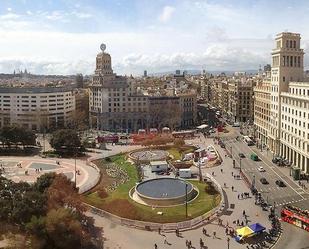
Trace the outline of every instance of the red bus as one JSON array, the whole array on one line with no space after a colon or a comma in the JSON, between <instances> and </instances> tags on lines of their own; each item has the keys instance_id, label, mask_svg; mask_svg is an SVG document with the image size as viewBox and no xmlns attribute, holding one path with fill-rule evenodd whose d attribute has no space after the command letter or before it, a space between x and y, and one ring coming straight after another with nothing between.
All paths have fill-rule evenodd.
<instances>
[{"instance_id":1,"label":"red bus","mask_svg":"<svg viewBox=\"0 0 309 249\"><path fill-rule=\"evenodd\" d=\"M305 230L309 232L309 211L307 210L303 210L297 207L288 205L289 206L285 206L281 211L281 219L286 222L292 224Z\"/></svg>"}]
</instances>

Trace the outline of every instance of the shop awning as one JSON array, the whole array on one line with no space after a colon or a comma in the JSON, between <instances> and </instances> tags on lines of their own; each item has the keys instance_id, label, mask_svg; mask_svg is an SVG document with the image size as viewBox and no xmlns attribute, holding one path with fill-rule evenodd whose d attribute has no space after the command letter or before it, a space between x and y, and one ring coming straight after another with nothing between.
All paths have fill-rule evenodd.
<instances>
[{"instance_id":1,"label":"shop awning","mask_svg":"<svg viewBox=\"0 0 309 249\"><path fill-rule=\"evenodd\" d=\"M260 224L259 223L255 223L253 224L248 227L256 233L258 233L264 231L266 228Z\"/></svg>"},{"instance_id":2,"label":"shop awning","mask_svg":"<svg viewBox=\"0 0 309 249\"><path fill-rule=\"evenodd\" d=\"M241 238L248 237L253 234L254 234L254 231L247 226L246 226L244 227L243 227L239 229L236 230L237 235L243 237Z\"/></svg>"}]
</instances>

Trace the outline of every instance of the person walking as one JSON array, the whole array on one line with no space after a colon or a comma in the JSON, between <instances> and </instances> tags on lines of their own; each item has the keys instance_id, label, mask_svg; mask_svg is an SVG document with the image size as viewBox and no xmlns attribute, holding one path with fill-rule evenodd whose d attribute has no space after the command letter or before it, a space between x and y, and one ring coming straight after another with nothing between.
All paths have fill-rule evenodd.
<instances>
[{"instance_id":1,"label":"person walking","mask_svg":"<svg viewBox=\"0 0 309 249\"><path fill-rule=\"evenodd\" d=\"M216 238L216 231L214 231L213 234L213 238Z\"/></svg>"},{"instance_id":2,"label":"person walking","mask_svg":"<svg viewBox=\"0 0 309 249\"><path fill-rule=\"evenodd\" d=\"M154 248L157 249L158 248L157 244L154 244Z\"/></svg>"}]
</instances>

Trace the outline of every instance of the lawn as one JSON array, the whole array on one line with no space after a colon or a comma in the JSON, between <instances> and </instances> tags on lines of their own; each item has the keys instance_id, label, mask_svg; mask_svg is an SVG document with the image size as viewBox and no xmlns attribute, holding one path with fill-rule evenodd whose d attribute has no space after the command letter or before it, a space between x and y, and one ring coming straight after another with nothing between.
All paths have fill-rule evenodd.
<instances>
[{"instance_id":1,"label":"lawn","mask_svg":"<svg viewBox=\"0 0 309 249\"><path fill-rule=\"evenodd\" d=\"M188 218L186 218L185 211L185 205L167 208L157 208L153 209L150 207L139 204L129 198L128 191L133 187L134 187L137 181L137 171L133 165L125 161L125 155L118 155L111 158L112 162L126 170L130 178L130 180L118 187L115 191L108 193L108 197L101 199L96 191L89 193L84 196L84 200L89 204L108 211L122 217L139 220L163 223L170 222L176 222L194 218L207 212L220 203L220 195L217 193L206 193L205 188L206 184L195 181L189 181L199 189L200 194L194 201L188 204ZM104 160L96 163L100 167L104 167ZM164 215L158 215L159 210Z\"/></svg>"},{"instance_id":2,"label":"lawn","mask_svg":"<svg viewBox=\"0 0 309 249\"><path fill-rule=\"evenodd\" d=\"M184 147L182 148L172 147L166 150L170 153L169 154L173 156L174 160L178 160L182 159L182 154L185 154L193 152L195 149L192 147Z\"/></svg>"}]
</instances>

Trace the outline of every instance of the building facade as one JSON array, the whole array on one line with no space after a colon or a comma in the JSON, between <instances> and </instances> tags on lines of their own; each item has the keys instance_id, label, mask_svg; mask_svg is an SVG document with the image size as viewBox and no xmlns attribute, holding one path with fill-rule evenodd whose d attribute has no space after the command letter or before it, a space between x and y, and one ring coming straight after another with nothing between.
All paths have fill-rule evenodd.
<instances>
[{"instance_id":1,"label":"building facade","mask_svg":"<svg viewBox=\"0 0 309 249\"><path fill-rule=\"evenodd\" d=\"M162 94L155 90L151 93L151 91L145 92L135 86L135 80L132 78L128 78L114 74L112 68L110 55L106 53L105 49L96 56L96 69L93 77L92 82L89 86L89 103L90 121L91 127L103 130L129 132L136 131L139 129L160 128L163 126L168 126L171 128L185 128L191 126L195 123L196 115L196 102L197 98L195 93L190 92L186 93L178 92L172 88L171 94Z\"/></svg>"},{"instance_id":2,"label":"building facade","mask_svg":"<svg viewBox=\"0 0 309 249\"><path fill-rule=\"evenodd\" d=\"M270 79L255 88L255 93L258 97L255 100L255 122L256 134L261 143L265 142L266 146L272 151L274 155L279 155L291 161L293 166L300 168L303 172L308 173L309 157L309 122L308 118L309 96L309 83L303 82L303 57L304 53L300 46L300 34L285 32L277 35L275 40L276 45L272 52L272 62Z\"/></svg>"},{"instance_id":3,"label":"building facade","mask_svg":"<svg viewBox=\"0 0 309 249\"><path fill-rule=\"evenodd\" d=\"M102 130L122 130L122 131L146 128L148 108L148 101L147 96L137 94L131 86L129 80L125 77L114 74L112 69L111 56L105 52L105 48L96 56L96 68L95 73L89 86L89 100L90 122L91 127Z\"/></svg>"},{"instance_id":4,"label":"building facade","mask_svg":"<svg viewBox=\"0 0 309 249\"><path fill-rule=\"evenodd\" d=\"M38 131L42 131L45 129L51 129L62 128L68 126L72 120L72 116L75 109L75 95L73 90L69 88L61 88L42 87L38 88L0 88L0 127L15 125L29 129Z\"/></svg>"},{"instance_id":5,"label":"building facade","mask_svg":"<svg viewBox=\"0 0 309 249\"><path fill-rule=\"evenodd\" d=\"M243 78L241 79L233 79L228 82L228 94L229 98L227 104L228 102L228 115L232 122L247 122L252 123L254 118L254 101L253 94L254 96L253 88L255 84L256 80Z\"/></svg>"}]
</instances>

